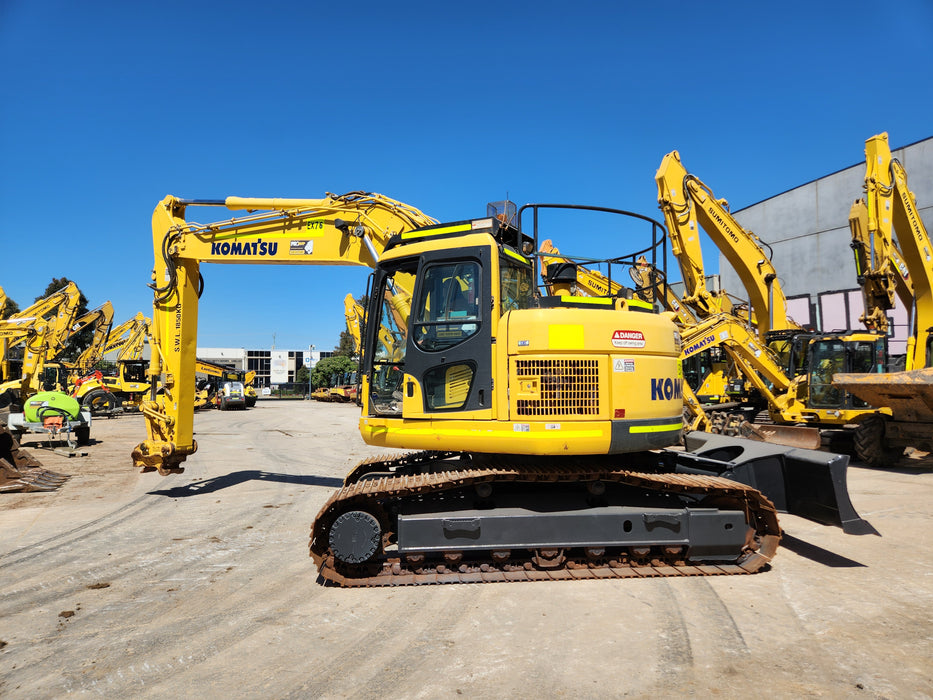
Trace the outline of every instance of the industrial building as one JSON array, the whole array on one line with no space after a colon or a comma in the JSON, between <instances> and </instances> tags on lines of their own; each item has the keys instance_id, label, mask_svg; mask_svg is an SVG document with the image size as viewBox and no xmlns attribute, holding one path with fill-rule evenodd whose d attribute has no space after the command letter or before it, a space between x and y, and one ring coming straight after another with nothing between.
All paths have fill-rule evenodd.
<instances>
[{"instance_id":1,"label":"industrial building","mask_svg":"<svg viewBox=\"0 0 933 700\"><path fill-rule=\"evenodd\" d=\"M864 308L857 280L848 221L851 204L863 194L865 165L864 160L733 213L738 222L768 244L773 252L772 260L788 300L788 313L799 323L824 331L865 329L858 320ZM898 148L892 147L892 154L906 170L910 187L916 198L916 205L928 230L933 230L933 137ZM905 353L909 310L897 306L889 315L893 325L889 340L889 352L894 355ZM720 282L725 292L741 297L741 281L724 256L720 254Z\"/></svg>"},{"instance_id":2,"label":"industrial building","mask_svg":"<svg viewBox=\"0 0 933 700\"><path fill-rule=\"evenodd\" d=\"M197 357L202 360L230 366L238 370L257 372L254 384L257 388L295 382L298 369L302 366L313 367L319 360L334 355L332 351L316 351L313 347L309 350L289 350L197 347Z\"/></svg>"}]
</instances>

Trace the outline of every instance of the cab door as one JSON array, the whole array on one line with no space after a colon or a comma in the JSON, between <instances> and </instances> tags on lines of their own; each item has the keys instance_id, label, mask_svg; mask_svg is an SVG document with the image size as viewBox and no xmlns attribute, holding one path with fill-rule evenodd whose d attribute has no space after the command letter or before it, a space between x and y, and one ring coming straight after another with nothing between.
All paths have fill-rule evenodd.
<instances>
[{"instance_id":1,"label":"cab door","mask_svg":"<svg viewBox=\"0 0 933 700\"><path fill-rule=\"evenodd\" d=\"M410 317L402 392L403 398L402 413L405 418L450 417L468 412L487 411L492 407L492 328L493 324L491 247L477 246L453 251L449 250L425 253L421 257Z\"/></svg>"}]
</instances>

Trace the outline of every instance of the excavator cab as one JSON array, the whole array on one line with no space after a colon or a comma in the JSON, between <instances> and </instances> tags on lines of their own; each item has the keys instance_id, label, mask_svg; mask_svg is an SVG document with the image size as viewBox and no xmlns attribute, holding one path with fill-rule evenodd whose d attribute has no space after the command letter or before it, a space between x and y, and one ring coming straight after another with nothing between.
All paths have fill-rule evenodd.
<instances>
[{"instance_id":1,"label":"excavator cab","mask_svg":"<svg viewBox=\"0 0 933 700\"><path fill-rule=\"evenodd\" d=\"M840 387L833 385L833 377L839 372L856 373L881 373L885 371L887 351L886 337L868 333L814 335L809 341L807 353L807 370L809 390L809 406L819 409L851 410L868 408L869 404Z\"/></svg>"},{"instance_id":2,"label":"excavator cab","mask_svg":"<svg viewBox=\"0 0 933 700\"><path fill-rule=\"evenodd\" d=\"M534 237L496 217L433 225L406 232L390 240L376 268L371 288L362 365L363 414L360 428L367 443L392 447L435 449L442 442L446 449L527 454L600 454L629 452L679 443L682 424L682 388L677 328L668 315L660 315L650 303L614 294L603 297L540 296L536 290L534 258L539 208L588 209L613 215L630 213L602 208L528 204L535 218ZM640 255L659 260L664 238L662 226L648 219L656 231L650 247L611 261L614 265L633 266ZM413 279L410 312L406 322L389 302L401 276ZM560 215L560 225L575 217Z\"/></svg>"},{"instance_id":3,"label":"excavator cab","mask_svg":"<svg viewBox=\"0 0 933 700\"><path fill-rule=\"evenodd\" d=\"M495 311L480 301L493 296L490 274L491 246L476 245L455 249L426 250L416 257L408 257L377 268L369 317L378 321L368 325L368 354L370 377L369 407L375 416L425 416L439 412L489 409L491 398L492 328ZM387 302L399 274L415 275L416 282L408 328L401 328L397 322L392 305ZM378 329L393 329L391 347Z\"/></svg>"}]
</instances>

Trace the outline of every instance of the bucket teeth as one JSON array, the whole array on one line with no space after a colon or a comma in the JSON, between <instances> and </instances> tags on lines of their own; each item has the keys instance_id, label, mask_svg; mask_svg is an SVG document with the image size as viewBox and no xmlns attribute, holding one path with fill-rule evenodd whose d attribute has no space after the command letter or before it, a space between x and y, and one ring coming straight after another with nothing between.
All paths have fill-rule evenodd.
<instances>
[{"instance_id":1,"label":"bucket teeth","mask_svg":"<svg viewBox=\"0 0 933 700\"><path fill-rule=\"evenodd\" d=\"M9 431L4 427L0 425L0 493L14 492L53 491L59 488L70 476L46 469L28 452L22 449Z\"/></svg>"}]
</instances>

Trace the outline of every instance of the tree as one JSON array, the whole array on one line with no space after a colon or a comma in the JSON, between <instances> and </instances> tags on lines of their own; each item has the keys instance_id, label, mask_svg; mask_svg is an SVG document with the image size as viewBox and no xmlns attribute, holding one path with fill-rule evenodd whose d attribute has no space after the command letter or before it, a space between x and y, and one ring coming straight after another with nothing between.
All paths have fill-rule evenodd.
<instances>
[{"instance_id":1,"label":"tree","mask_svg":"<svg viewBox=\"0 0 933 700\"><path fill-rule=\"evenodd\" d=\"M66 360L73 360L88 347L93 337L94 329L90 326L70 337L68 344L61 357ZM37 302L55 293L67 286L72 280L66 277L58 278L53 277L42 295L36 297L35 301ZM79 318L88 312L88 301L79 287L79 302L74 316L75 320Z\"/></svg>"},{"instance_id":2,"label":"tree","mask_svg":"<svg viewBox=\"0 0 933 700\"><path fill-rule=\"evenodd\" d=\"M310 374L310 370L302 364L297 370L295 374L295 382L299 384L307 384L309 380Z\"/></svg>"},{"instance_id":3,"label":"tree","mask_svg":"<svg viewBox=\"0 0 933 700\"><path fill-rule=\"evenodd\" d=\"M348 358L354 357L357 353L356 344L351 334L347 331L341 331L339 345L334 350L335 356L342 356Z\"/></svg>"},{"instance_id":4,"label":"tree","mask_svg":"<svg viewBox=\"0 0 933 700\"><path fill-rule=\"evenodd\" d=\"M0 319L7 319L12 315L17 313L21 310L18 304L11 298L6 298L4 306L0 310Z\"/></svg>"},{"instance_id":5,"label":"tree","mask_svg":"<svg viewBox=\"0 0 933 700\"><path fill-rule=\"evenodd\" d=\"M337 375L337 381L343 381L342 376L348 373L358 371L358 366L357 362L345 356L340 356L336 355L320 360L311 371L311 382L313 387L330 386L332 376Z\"/></svg>"}]
</instances>

